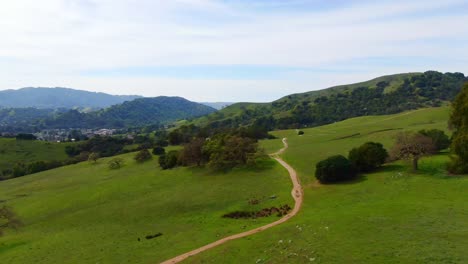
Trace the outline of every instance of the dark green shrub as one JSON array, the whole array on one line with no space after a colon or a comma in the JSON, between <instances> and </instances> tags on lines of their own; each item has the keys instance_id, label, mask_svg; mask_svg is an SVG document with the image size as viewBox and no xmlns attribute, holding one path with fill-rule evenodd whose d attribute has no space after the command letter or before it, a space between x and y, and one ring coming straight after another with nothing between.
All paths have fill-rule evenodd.
<instances>
[{"instance_id":1,"label":"dark green shrub","mask_svg":"<svg viewBox=\"0 0 468 264\"><path fill-rule=\"evenodd\" d=\"M350 161L341 155L336 155L328 158L317 163L315 175L318 180L322 183L330 183L344 181L354 178L356 174L352 166Z\"/></svg>"},{"instance_id":2,"label":"dark green shrub","mask_svg":"<svg viewBox=\"0 0 468 264\"><path fill-rule=\"evenodd\" d=\"M385 150L382 144L373 142L368 142L357 148L353 148L349 153L348 158L352 165L354 169L358 172L369 172L374 170L384 164L389 155L388 154L387 150Z\"/></svg>"},{"instance_id":3,"label":"dark green shrub","mask_svg":"<svg viewBox=\"0 0 468 264\"><path fill-rule=\"evenodd\" d=\"M158 146L156 146L155 149L154 147L152 152L154 155L158 155L159 156L165 154L165 150L164 147Z\"/></svg>"},{"instance_id":4,"label":"dark green shrub","mask_svg":"<svg viewBox=\"0 0 468 264\"><path fill-rule=\"evenodd\" d=\"M124 162L125 161L121 158L114 158L112 159L108 162L108 165L111 170L112 169L120 169Z\"/></svg>"},{"instance_id":5,"label":"dark green shrub","mask_svg":"<svg viewBox=\"0 0 468 264\"><path fill-rule=\"evenodd\" d=\"M169 151L167 154L159 156L159 163L160 167L164 170L173 168L177 166L178 164L179 151Z\"/></svg>"},{"instance_id":6,"label":"dark green shrub","mask_svg":"<svg viewBox=\"0 0 468 264\"><path fill-rule=\"evenodd\" d=\"M419 131L419 133L432 139L437 151L440 151L446 149L450 146L450 140L448 136L446 135L444 131L437 129L433 129L429 130L423 130Z\"/></svg>"},{"instance_id":7,"label":"dark green shrub","mask_svg":"<svg viewBox=\"0 0 468 264\"><path fill-rule=\"evenodd\" d=\"M137 153L134 157L134 160L140 163L144 162L148 160L152 159L152 155L151 154L147 149L143 149L138 152Z\"/></svg>"},{"instance_id":8,"label":"dark green shrub","mask_svg":"<svg viewBox=\"0 0 468 264\"><path fill-rule=\"evenodd\" d=\"M304 131L298 131L297 134L300 135L304 135Z\"/></svg>"}]
</instances>

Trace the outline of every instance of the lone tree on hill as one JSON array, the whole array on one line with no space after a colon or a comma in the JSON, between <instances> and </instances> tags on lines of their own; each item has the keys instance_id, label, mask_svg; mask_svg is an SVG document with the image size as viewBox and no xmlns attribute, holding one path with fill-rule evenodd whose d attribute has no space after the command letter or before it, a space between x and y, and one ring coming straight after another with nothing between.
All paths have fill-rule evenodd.
<instances>
[{"instance_id":1,"label":"lone tree on hill","mask_svg":"<svg viewBox=\"0 0 468 264\"><path fill-rule=\"evenodd\" d=\"M436 153L436 147L433 142L431 138L423 135L419 133L402 132L397 135L396 143L391 151L391 157L394 159L399 159L410 160L412 163L413 170L416 171L418 170L418 162L421 157L429 155Z\"/></svg>"},{"instance_id":2,"label":"lone tree on hill","mask_svg":"<svg viewBox=\"0 0 468 264\"><path fill-rule=\"evenodd\" d=\"M154 154L152 155L156 155L158 156L163 155L165 154L165 150L164 147L160 146L156 146L155 148L154 146L152 153Z\"/></svg>"},{"instance_id":3,"label":"lone tree on hill","mask_svg":"<svg viewBox=\"0 0 468 264\"><path fill-rule=\"evenodd\" d=\"M99 153L94 152L90 154L89 153L88 161L91 162L96 163L100 157Z\"/></svg>"},{"instance_id":4,"label":"lone tree on hill","mask_svg":"<svg viewBox=\"0 0 468 264\"><path fill-rule=\"evenodd\" d=\"M123 164L124 164L124 160L121 158L118 157L111 159L108 163L109 168L112 169L120 169Z\"/></svg>"},{"instance_id":5,"label":"lone tree on hill","mask_svg":"<svg viewBox=\"0 0 468 264\"><path fill-rule=\"evenodd\" d=\"M146 161L152 159L152 155L151 154L148 150L149 149L142 149L135 155L134 160L138 162L139 163L145 162Z\"/></svg>"},{"instance_id":6,"label":"lone tree on hill","mask_svg":"<svg viewBox=\"0 0 468 264\"><path fill-rule=\"evenodd\" d=\"M10 207L6 206L2 206L1 208L0 206L0 236L2 236L5 229L9 228L16 229L17 229L22 226L22 223Z\"/></svg>"},{"instance_id":7,"label":"lone tree on hill","mask_svg":"<svg viewBox=\"0 0 468 264\"><path fill-rule=\"evenodd\" d=\"M330 183L344 181L349 180L355 177L356 175L355 171L350 161L341 155L336 155L328 158L317 163L315 175L318 180L322 183Z\"/></svg>"},{"instance_id":8,"label":"lone tree on hill","mask_svg":"<svg viewBox=\"0 0 468 264\"><path fill-rule=\"evenodd\" d=\"M205 143L205 139L201 138L194 138L192 141L184 145L184 147L180 155L180 161L182 164L187 165L195 164L198 166L207 161L206 155L204 155L203 151L203 147Z\"/></svg>"},{"instance_id":9,"label":"lone tree on hill","mask_svg":"<svg viewBox=\"0 0 468 264\"><path fill-rule=\"evenodd\" d=\"M383 165L388 157L388 152L386 151L381 143L372 142L368 142L357 148L353 148L349 153L348 159L356 170L360 172L369 172Z\"/></svg>"},{"instance_id":10,"label":"lone tree on hill","mask_svg":"<svg viewBox=\"0 0 468 264\"><path fill-rule=\"evenodd\" d=\"M460 174L468 172L468 83L465 84L461 91L457 96L454 101L452 105L452 111L449 122L450 127L453 131L452 143L451 148L453 154L456 154L451 157L451 161L448 167L451 172Z\"/></svg>"}]
</instances>

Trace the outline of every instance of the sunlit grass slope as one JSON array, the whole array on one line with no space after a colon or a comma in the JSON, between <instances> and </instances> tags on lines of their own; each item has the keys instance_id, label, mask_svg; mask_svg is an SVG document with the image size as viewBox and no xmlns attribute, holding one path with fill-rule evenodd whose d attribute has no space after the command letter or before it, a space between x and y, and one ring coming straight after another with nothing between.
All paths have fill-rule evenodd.
<instances>
[{"instance_id":1,"label":"sunlit grass slope","mask_svg":"<svg viewBox=\"0 0 468 264\"><path fill-rule=\"evenodd\" d=\"M0 138L0 170L12 167L15 163L20 162L28 163L29 162L40 161L63 160L67 158L65 151L65 146L73 143L55 143L27 140L17 140L13 138Z\"/></svg>"},{"instance_id":2,"label":"sunlit grass slope","mask_svg":"<svg viewBox=\"0 0 468 264\"><path fill-rule=\"evenodd\" d=\"M468 263L468 232L468 176L448 176L444 169L448 156L444 154L426 158L421 161L420 173L412 173L408 164L401 162L387 165L377 172L364 175L355 181L337 185L318 185L314 178L315 164L330 155L345 154L352 148L368 141L382 142L387 148L392 146L395 134L401 131L437 128L446 130L449 110L443 107L439 108L424 109L388 116L373 116L356 118L325 126L304 130L305 136L298 136L295 130L273 132L279 139L262 142L266 149L275 149L282 137L287 137L290 147L282 157L298 171L304 186L305 196L304 205L301 212L289 222L251 237L233 241L189 259L186 263Z\"/></svg>"},{"instance_id":3,"label":"sunlit grass slope","mask_svg":"<svg viewBox=\"0 0 468 264\"><path fill-rule=\"evenodd\" d=\"M228 173L215 173L199 168L181 168L165 171L158 169L156 158L143 164L136 164L132 158L134 154L121 155L125 160L125 166L118 170L110 170L107 166L107 159L102 159L95 165L85 162L11 180L0 182L0 201L13 207L25 224L21 230L8 232L4 237L0 237L0 263L156 263L216 240L224 236L240 232L276 220L276 216L254 220L238 220L221 218L223 214L237 210L257 210L267 207L293 203L290 194L291 184L286 170L271 159L263 162L261 169L238 169ZM149 240L144 237L160 232L162 236ZM249 205L248 199L257 199L261 202L256 205Z\"/></svg>"}]
</instances>

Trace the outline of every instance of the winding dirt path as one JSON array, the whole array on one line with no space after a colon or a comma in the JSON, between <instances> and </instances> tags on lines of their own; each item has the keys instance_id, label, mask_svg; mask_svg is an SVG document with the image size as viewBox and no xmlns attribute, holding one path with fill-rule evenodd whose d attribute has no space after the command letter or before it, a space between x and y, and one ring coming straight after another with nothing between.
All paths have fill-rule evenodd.
<instances>
[{"instance_id":1,"label":"winding dirt path","mask_svg":"<svg viewBox=\"0 0 468 264\"><path fill-rule=\"evenodd\" d=\"M291 194L295 202L294 208L289 213L278 220L269 224L247 231L237 234L226 237L214 242L199 248L175 257L165 261L161 264L168 264L177 263L197 254L220 245L229 241L255 234L270 228L278 225L287 221L298 213L302 205L303 199L303 192L296 171L288 164L279 157L288 147L287 139L283 138L284 147L277 152L269 155L273 158L288 170L291 179L293 184L293 188Z\"/></svg>"}]
</instances>

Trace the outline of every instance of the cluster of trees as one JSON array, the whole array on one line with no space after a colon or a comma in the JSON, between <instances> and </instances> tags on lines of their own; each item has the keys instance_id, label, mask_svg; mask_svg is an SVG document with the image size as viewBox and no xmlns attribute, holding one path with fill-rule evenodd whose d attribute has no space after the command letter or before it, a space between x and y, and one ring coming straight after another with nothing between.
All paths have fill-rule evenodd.
<instances>
[{"instance_id":1,"label":"cluster of trees","mask_svg":"<svg viewBox=\"0 0 468 264\"><path fill-rule=\"evenodd\" d=\"M92 153L98 153L101 157L105 157L114 156L114 155L124 153L123 148L124 150L125 145L133 144L133 141L129 139L125 138L112 137L102 136L96 136L82 143L76 145L72 145L66 146L65 151L70 157L74 157L81 154Z\"/></svg>"},{"instance_id":2,"label":"cluster of trees","mask_svg":"<svg viewBox=\"0 0 468 264\"><path fill-rule=\"evenodd\" d=\"M48 170L68 165L75 164L81 162L86 161L90 159L90 153L80 153L80 154L71 158L61 161L54 160L46 161L37 161L28 163L20 162L16 163L12 168L2 170L2 174L1 179L7 179L13 177L19 177Z\"/></svg>"},{"instance_id":3,"label":"cluster of trees","mask_svg":"<svg viewBox=\"0 0 468 264\"><path fill-rule=\"evenodd\" d=\"M171 151L166 154L162 154L159 158L159 164L164 169L168 169L178 165L185 166L199 166L206 165L213 169L222 170L227 170L235 167L254 163L261 153L258 148L257 141L254 139L231 134L218 134L211 138L194 138L189 142L184 145L182 151Z\"/></svg>"},{"instance_id":4,"label":"cluster of trees","mask_svg":"<svg viewBox=\"0 0 468 264\"><path fill-rule=\"evenodd\" d=\"M449 122L450 127L453 131L452 142L451 148L452 152L451 160L448 166L449 171L453 173L459 174L468 173L468 83L466 83L462 89L462 90L457 96L452 105L452 111Z\"/></svg>"},{"instance_id":5,"label":"cluster of trees","mask_svg":"<svg viewBox=\"0 0 468 264\"><path fill-rule=\"evenodd\" d=\"M316 178L322 183L331 183L350 180L354 178L361 172L370 172L375 170L383 164L384 164L388 156L388 152L384 148L382 144L373 142L368 142L357 148L353 148L349 153L348 158L341 155L334 155L316 164Z\"/></svg>"},{"instance_id":6,"label":"cluster of trees","mask_svg":"<svg viewBox=\"0 0 468 264\"><path fill-rule=\"evenodd\" d=\"M38 138L32 134L26 133L20 133L16 135L16 140L35 140Z\"/></svg>"},{"instance_id":7,"label":"cluster of trees","mask_svg":"<svg viewBox=\"0 0 468 264\"><path fill-rule=\"evenodd\" d=\"M256 140L269 138L270 139L275 137L267 132L273 129L273 127L266 125L267 121L265 121L262 117L254 122L254 124L246 126L234 126L234 124L224 127L213 126L214 123L210 123L209 125L201 127L193 124L187 125L182 126L174 130L169 133L167 138L169 143L173 145L177 145L184 144L191 142L195 138L209 138L214 137L219 134L225 135L229 134L234 136Z\"/></svg>"},{"instance_id":8,"label":"cluster of trees","mask_svg":"<svg viewBox=\"0 0 468 264\"><path fill-rule=\"evenodd\" d=\"M418 170L418 163L421 157L434 154L449 147L450 143L450 139L443 131L435 129L429 130L422 130L418 132L403 132L398 134L394 145L389 154L382 144L374 142L368 142L358 147L351 150L347 158L341 155L332 156L316 164L316 178L322 183L329 183L350 180L360 173L366 173L374 171L384 164L387 161L403 159L411 161L413 170Z\"/></svg>"}]
</instances>

